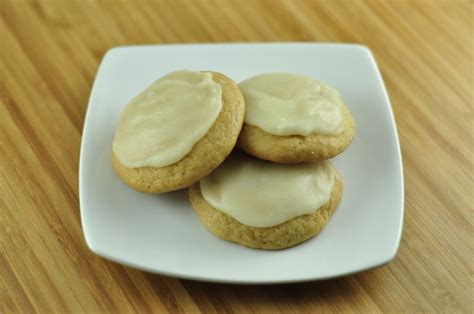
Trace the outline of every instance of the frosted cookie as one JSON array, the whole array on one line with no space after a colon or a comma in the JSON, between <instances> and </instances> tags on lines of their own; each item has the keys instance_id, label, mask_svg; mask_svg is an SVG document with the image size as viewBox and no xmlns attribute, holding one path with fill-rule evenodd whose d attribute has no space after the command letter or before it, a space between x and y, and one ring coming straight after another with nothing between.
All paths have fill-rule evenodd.
<instances>
[{"instance_id":1,"label":"frosted cookie","mask_svg":"<svg viewBox=\"0 0 474 314\"><path fill-rule=\"evenodd\" d=\"M293 246L309 239L319 233L324 227L340 202L343 184L337 173L328 161L321 161L310 163L302 163L293 165L279 164L257 159L242 153L234 152L219 168L202 180L189 188L189 195L191 202L201 221L210 231L220 238L253 248L268 249L281 249Z\"/></svg>"},{"instance_id":2,"label":"frosted cookie","mask_svg":"<svg viewBox=\"0 0 474 314\"><path fill-rule=\"evenodd\" d=\"M268 73L255 76L240 83L239 86L244 96L246 104L246 112L244 125L238 141L238 146L246 152L259 158L276 162L287 163L309 162L333 157L344 151L351 143L356 131L356 126L351 114L336 90L321 82L305 76L285 73Z\"/></svg>"},{"instance_id":3,"label":"frosted cookie","mask_svg":"<svg viewBox=\"0 0 474 314\"><path fill-rule=\"evenodd\" d=\"M222 74L214 72L177 71L160 78L128 103L121 115L112 146L112 163L117 174L131 187L141 192L158 193L175 190L189 186L207 175L221 164L234 147L243 123L245 108L244 99L236 83Z\"/></svg>"}]
</instances>

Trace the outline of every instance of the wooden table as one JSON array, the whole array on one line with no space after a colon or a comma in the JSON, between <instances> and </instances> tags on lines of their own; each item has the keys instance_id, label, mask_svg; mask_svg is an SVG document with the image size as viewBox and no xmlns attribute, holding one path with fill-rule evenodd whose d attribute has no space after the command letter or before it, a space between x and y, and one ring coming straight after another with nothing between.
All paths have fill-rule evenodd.
<instances>
[{"instance_id":1,"label":"wooden table","mask_svg":"<svg viewBox=\"0 0 474 314\"><path fill-rule=\"evenodd\" d=\"M425 311L432 312L473 311L473 96L473 2L453 0L387 1L326 0L322 1L138 1L0 0L0 245L0 312L182 312L328 312L341 311L374 312ZM301 284L268 286L242 286L204 283L175 279L134 270L95 256L86 246L81 229L78 196L78 166L82 127L90 90L101 58L108 49L117 45L231 41L314 41L363 43L371 48L381 68L392 102L402 146L406 189L404 233L396 261L378 269L340 279Z\"/></svg>"}]
</instances>

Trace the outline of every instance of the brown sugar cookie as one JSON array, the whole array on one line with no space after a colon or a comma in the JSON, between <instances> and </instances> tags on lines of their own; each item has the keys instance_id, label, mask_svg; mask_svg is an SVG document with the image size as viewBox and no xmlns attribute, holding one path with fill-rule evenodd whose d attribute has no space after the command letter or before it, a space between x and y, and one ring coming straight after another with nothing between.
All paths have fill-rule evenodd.
<instances>
[{"instance_id":1,"label":"brown sugar cookie","mask_svg":"<svg viewBox=\"0 0 474 314\"><path fill-rule=\"evenodd\" d=\"M221 164L234 147L242 127L245 111L245 103L237 84L225 75L215 72L203 72L212 74L212 80L220 85L222 91L221 98L221 108L215 121L205 134L193 145L191 150L180 160L172 164L159 167L148 166L144 167L127 167L120 162L115 153L112 154L112 163L115 170L122 180L137 191L149 193L160 193L188 187L210 173Z\"/></svg>"},{"instance_id":2,"label":"brown sugar cookie","mask_svg":"<svg viewBox=\"0 0 474 314\"><path fill-rule=\"evenodd\" d=\"M322 82L306 76L286 73L265 73L241 82L239 86L244 96L247 110L243 128L238 140L238 146L247 153L262 159L283 163L291 163L308 162L331 158L343 152L351 143L356 133L356 124L351 114L336 90Z\"/></svg>"},{"instance_id":3,"label":"brown sugar cookie","mask_svg":"<svg viewBox=\"0 0 474 314\"><path fill-rule=\"evenodd\" d=\"M321 231L340 202L343 184L337 172L329 161L324 160L310 163L288 164L275 163L255 158L236 149L219 168L189 188L189 196L193 207L204 225L218 237L250 247L265 249L281 249L295 245L312 237Z\"/></svg>"},{"instance_id":4,"label":"brown sugar cookie","mask_svg":"<svg viewBox=\"0 0 474 314\"><path fill-rule=\"evenodd\" d=\"M221 239L238 243L244 246L261 249L274 250L287 248L296 245L313 237L319 233L327 223L340 202L343 190L343 184L341 178L337 177L336 178L329 202L322 206L311 214L302 215L289 220L276 226L266 228L252 227L241 223L229 215L211 206L203 197L199 183L192 185L188 191L192 205L204 226Z\"/></svg>"}]
</instances>

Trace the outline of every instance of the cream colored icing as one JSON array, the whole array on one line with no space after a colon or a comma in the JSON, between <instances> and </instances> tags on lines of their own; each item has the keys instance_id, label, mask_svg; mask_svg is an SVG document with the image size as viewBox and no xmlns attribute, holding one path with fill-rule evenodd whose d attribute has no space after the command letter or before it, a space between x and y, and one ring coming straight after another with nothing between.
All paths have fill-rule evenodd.
<instances>
[{"instance_id":1,"label":"cream colored icing","mask_svg":"<svg viewBox=\"0 0 474 314\"><path fill-rule=\"evenodd\" d=\"M290 164L279 164L257 159L244 154L234 152L221 166L207 177L200 181L201 192L205 200L213 207L231 216L243 224L255 227L271 227L279 224L301 215L313 213L322 206L329 202L335 181L335 173L329 161L321 161L312 163Z\"/></svg>"},{"instance_id":2,"label":"cream colored icing","mask_svg":"<svg viewBox=\"0 0 474 314\"><path fill-rule=\"evenodd\" d=\"M239 86L244 96L246 104L246 110L245 123L261 128L268 133L281 136L296 135L307 136L311 134L336 135L342 131L342 113L341 108L343 104L339 93L333 88L321 82L306 76L284 73L267 73L255 76L240 83Z\"/></svg>"},{"instance_id":3,"label":"cream colored icing","mask_svg":"<svg viewBox=\"0 0 474 314\"><path fill-rule=\"evenodd\" d=\"M123 166L130 168L147 167L162 167L176 163L189 153L194 145L207 133L219 115L222 105L222 90L220 85L212 80L212 74L208 73L188 71L177 71L169 74L159 79L129 102L123 111L118 125L113 143L113 152Z\"/></svg>"}]
</instances>

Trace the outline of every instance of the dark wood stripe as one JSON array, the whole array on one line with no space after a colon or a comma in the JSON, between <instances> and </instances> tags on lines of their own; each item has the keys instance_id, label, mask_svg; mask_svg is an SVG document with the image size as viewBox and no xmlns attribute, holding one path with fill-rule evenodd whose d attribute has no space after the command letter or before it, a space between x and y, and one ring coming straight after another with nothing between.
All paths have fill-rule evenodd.
<instances>
[{"instance_id":1,"label":"dark wood stripe","mask_svg":"<svg viewBox=\"0 0 474 314\"><path fill-rule=\"evenodd\" d=\"M157 295L170 313L184 313L184 310L176 299L173 293L169 288L167 282L175 280L179 280L177 279L171 278L163 276L159 276L154 274L146 274L145 276L147 281L153 289Z\"/></svg>"}]
</instances>

